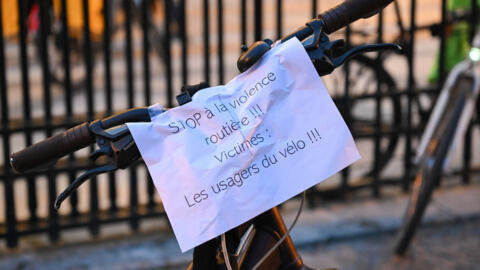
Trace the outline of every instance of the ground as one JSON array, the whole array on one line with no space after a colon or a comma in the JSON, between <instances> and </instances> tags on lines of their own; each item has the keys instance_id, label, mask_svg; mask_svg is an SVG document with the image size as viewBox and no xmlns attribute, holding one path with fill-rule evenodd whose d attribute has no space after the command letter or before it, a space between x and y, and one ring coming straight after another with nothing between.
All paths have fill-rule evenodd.
<instances>
[{"instance_id":1,"label":"ground","mask_svg":"<svg viewBox=\"0 0 480 270\"><path fill-rule=\"evenodd\" d=\"M441 270L462 269L479 269L480 257L480 179L475 179L474 184L467 186L458 186L437 191L424 219L424 223L407 255L402 258L391 256L396 230L401 223L401 219L408 196L404 194L386 195L381 199L353 200L348 202L327 204L322 207L304 210L298 223L292 232L292 238L306 264L321 269L332 267L344 270L353 269L377 269L381 270L398 269L437 269ZM191 258L192 252L181 253L174 237L169 231L155 231L134 235L127 233L117 234L116 238L91 240L71 239L70 243L51 245L30 239L30 245L24 244L15 250L0 249L0 269L36 269L40 270L65 269L184 269ZM286 225L290 225L300 202L294 201L287 204L283 209ZM69 237L76 236L70 232Z\"/></svg>"},{"instance_id":2,"label":"ground","mask_svg":"<svg viewBox=\"0 0 480 270\"><path fill-rule=\"evenodd\" d=\"M383 270L392 269L402 270L407 269L428 270L435 269L439 270L464 269L480 269L480 255L479 251L480 243L480 219L471 220L430 226L426 226L419 230L418 235L411 249L405 257L394 257L391 252L391 248L395 235L390 233L368 236L318 245L300 250L302 257L307 265L320 268L333 267L344 270L379 269Z\"/></svg>"}]
</instances>

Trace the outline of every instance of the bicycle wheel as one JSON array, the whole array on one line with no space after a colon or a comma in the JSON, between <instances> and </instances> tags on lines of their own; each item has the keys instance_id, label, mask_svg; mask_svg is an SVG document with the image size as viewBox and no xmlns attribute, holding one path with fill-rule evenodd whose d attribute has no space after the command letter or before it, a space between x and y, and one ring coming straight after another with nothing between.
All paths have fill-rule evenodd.
<instances>
[{"instance_id":1,"label":"bicycle wheel","mask_svg":"<svg viewBox=\"0 0 480 270\"><path fill-rule=\"evenodd\" d=\"M388 95L382 99L382 105L384 109L381 118L381 123L380 127L384 133L388 133L388 135L383 136L381 145L380 154L378 158L378 171L381 171L388 163L392 157L400 135L396 132L393 132L394 128L401 125L402 115L401 101L399 96L395 94L397 90L395 83L392 77L376 60L364 55L359 55L349 61L349 93L350 101L347 105L342 97L345 95L345 68L336 71L331 75L325 77L324 81L326 86L332 93L334 101L342 114L349 110L350 116L347 123L356 136L362 136L376 132L375 100L375 96L377 92L377 82L383 95ZM365 172L366 177L371 177L374 172L374 165Z\"/></svg>"},{"instance_id":2,"label":"bicycle wheel","mask_svg":"<svg viewBox=\"0 0 480 270\"><path fill-rule=\"evenodd\" d=\"M47 46L49 62L49 74L51 83L63 88L66 87L64 53L65 47L65 43L69 42L69 55L70 85L72 90L84 89L86 85L86 74L84 64L83 45L83 41L77 38L71 38L67 41L63 39L59 22L55 22L50 25L52 26L47 37ZM42 56L42 46L40 37L36 35L35 40L37 55Z\"/></svg>"},{"instance_id":3,"label":"bicycle wheel","mask_svg":"<svg viewBox=\"0 0 480 270\"><path fill-rule=\"evenodd\" d=\"M466 98L466 92L471 88L472 82L463 77L457 81L453 94L447 105L441 121L437 127L428 148L428 152L422 161L414 183L403 222L400 228L395 241L394 252L398 255L404 255L415 234L416 230L429 203L434 189L438 184L441 178L444 164L446 158L457 128L463 109Z\"/></svg>"},{"instance_id":4,"label":"bicycle wheel","mask_svg":"<svg viewBox=\"0 0 480 270\"><path fill-rule=\"evenodd\" d=\"M167 11L163 11L164 13L168 12L170 17L169 25L168 27L170 31L170 36L168 39L165 30L165 26L166 20L159 21L158 18L156 21L152 12L148 12L146 18L143 18L142 7L133 0L130 4L134 10L133 14L138 22L142 25L145 22L142 20L146 19L147 26L148 30L147 34L148 38L147 39L149 48L153 49L158 55L161 62L165 64L168 61L167 56L167 49L166 44L168 44L171 40L177 36L179 31L180 19L178 15L178 8L176 3L172 2L170 5L171 10ZM143 5L147 4L154 11L155 1L147 1L140 4Z\"/></svg>"},{"instance_id":5,"label":"bicycle wheel","mask_svg":"<svg viewBox=\"0 0 480 270\"><path fill-rule=\"evenodd\" d=\"M70 86L74 91L78 91L86 88L86 71L84 65L83 41L75 40L72 39L70 42L70 67ZM56 43L49 46L49 55L52 62L50 69L50 74L52 82L62 87L66 87L66 83L64 61L63 52L64 48L64 44L60 45L58 41L52 40L48 43ZM56 37L51 37L48 39L56 39ZM94 67L92 64L92 68Z\"/></svg>"}]
</instances>

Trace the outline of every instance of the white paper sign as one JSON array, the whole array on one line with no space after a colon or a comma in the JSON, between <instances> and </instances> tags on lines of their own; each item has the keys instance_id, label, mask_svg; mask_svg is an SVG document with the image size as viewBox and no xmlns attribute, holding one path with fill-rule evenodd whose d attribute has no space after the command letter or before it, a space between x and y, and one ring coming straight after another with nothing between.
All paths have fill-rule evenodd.
<instances>
[{"instance_id":1,"label":"white paper sign","mask_svg":"<svg viewBox=\"0 0 480 270\"><path fill-rule=\"evenodd\" d=\"M301 43L296 38L290 40L271 49L260 61L247 71L239 75L226 85L208 88L197 93L191 102L163 113L160 105L151 106L152 123L129 123L128 126L153 179L182 251L186 251L241 224L331 176L360 158L351 134L318 75Z\"/></svg>"}]
</instances>

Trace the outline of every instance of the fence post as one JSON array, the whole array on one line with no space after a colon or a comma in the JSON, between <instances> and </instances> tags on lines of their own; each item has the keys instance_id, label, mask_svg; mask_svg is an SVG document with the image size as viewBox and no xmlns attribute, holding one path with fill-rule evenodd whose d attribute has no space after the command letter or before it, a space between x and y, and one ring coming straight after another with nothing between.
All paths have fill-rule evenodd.
<instances>
[{"instance_id":1,"label":"fence post","mask_svg":"<svg viewBox=\"0 0 480 270\"><path fill-rule=\"evenodd\" d=\"M13 179L11 176L11 171L9 161L10 148L8 122L9 120L7 99L8 97L7 92L6 69L4 45L3 32L2 4L0 2L0 69L1 105L2 127L3 132L2 136L4 156L4 173L6 177L4 179L4 192L6 208L6 218L7 224L6 233L7 245L10 247L15 247L18 243L18 238L16 228L16 218L14 204L14 200Z\"/></svg>"},{"instance_id":2,"label":"fence post","mask_svg":"<svg viewBox=\"0 0 480 270\"><path fill-rule=\"evenodd\" d=\"M259 41L262 40L263 33L262 32L262 21L263 9L262 0L254 0L254 39L255 41Z\"/></svg>"},{"instance_id":3,"label":"fence post","mask_svg":"<svg viewBox=\"0 0 480 270\"><path fill-rule=\"evenodd\" d=\"M224 84L224 64L223 33L223 0L217 0L217 7L218 11L217 22L218 31L217 36L217 42L218 46L217 50L218 58L218 81L220 85Z\"/></svg>"},{"instance_id":4,"label":"fence post","mask_svg":"<svg viewBox=\"0 0 480 270\"><path fill-rule=\"evenodd\" d=\"M246 36L247 28L247 21L246 23L247 17L247 5L246 0L241 0L241 12L240 16L241 24L241 41L242 45L247 45L248 47L247 40L247 34Z\"/></svg>"},{"instance_id":5,"label":"fence post","mask_svg":"<svg viewBox=\"0 0 480 270\"><path fill-rule=\"evenodd\" d=\"M345 118L345 122L349 125L352 123L352 114L351 109L352 101L350 97L350 79L349 81L350 73L350 62L347 61L344 65L345 78L344 81L344 95L340 102L344 103L343 104L343 108L342 114ZM340 189L340 195L342 199L346 199L346 196L349 189L350 167L347 167L341 171L341 181L339 189ZM345 47L348 48L351 46L351 26L347 24L345 34ZM353 136L355 136L355 130L349 126Z\"/></svg>"},{"instance_id":6,"label":"fence post","mask_svg":"<svg viewBox=\"0 0 480 270\"><path fill-rule=\"evenodd\" d=\"M373 184L372 188L373 196L377 198L380 197L380 173L381 145L381 140L383 135L381 130L382 104L381 77L379 77L383 75L379 73L376 79L377 81L375 97L375 112L376 116L375 123L375 128L376 130L374 140L374 163L373 180ZM383 43L383 11L381 11L378 16L377 43ZM378 65L382 65L381 51L378 51L376 61Z\"/></svg>"},{"instance_id":7,"label":"fence post","mask_svg":"<svg viewBox=\"0 0 480 270\"><path fill-rule=\"evenodd\" d=\"M446 74L446 47L447 43L446 41L447 13L447 2L446 0L442 0L441 5L441 20L440 41L440 54L439 58L438 79L438 83L441 85L444 81Z\"/></svg>"},{"instance_id":8,"label":"fence post","mask_svg":"<svg viewBox=\"0 0 480 270\"><path fill-rule=\"evenodd\" d=\"M283 9L282 0L277 0L276 9L277 16L276 25L276 35L277 41L279 38L280 40L283 35L282 31L283 15ZM312 7L314 14L316 11L316 6ZM316 1L312 1L315 3L316 3Z\"/></svg>"},{"instance_id":9,"label":"fence post","mask_svg":"<svg viewBox=\"0 0 480 270\"><path fill-rule=\"evenodd\" d=\"M21 72L23 112L24 122L27 126L31 126L31 108L30 91L29 70L27 48L27 35L26 18L27 18L25 5L26 1L18 1L19 35L19 43ZM31 224L34 224L38 218L36 213L37 207L36 181L35 177L30 176L25 180L27 181L28 201L30 219L29 220ZM27 128L25 134L25 141L26 145L32 145L32 134L30 128Z\"/></svg>"},{"instance_id":10,"label":"fence post","mask_svg":"<svg viewBox=\"0 0 480 270\"><path fill-rule=\"evenodd\" d=\"M209 2L208 0L204 0L203 3L203 9L204 13L203 18L203 27L204 33L203 31L204 36L203 41L204 53L203 58L204 56L204 79L205 81L210 83L210 71L209 50L209 42L210 38L209 23Z\"/></svg>"},{"instance_id":11,"label":"fence post","mask_svg":"<svg viewBox=\"0 0 480 270\"><path fill-rule=\"evenodd\" d=\"M92 54L90 30L89 9L89 0L83 0L83 41L83 45L84 60L86 72L86 85L87 117L89 121L94 119L93 87L93 71ZM99 235L98 205L98 193L97 178L93 176L90 180L90 197L89 230L92 235ZM93 151L93 147L94 146L90 147L90 151ZM93 162L89 162L89 165L93 165Z\"/></svg>"},{"instance_id":12,"label":"fence post","mask_svg":"<svg viewBox=\"0 0 480 270\"><path fill-rule=\"evenodd\" d=\"M48 11L49 5L47 1L40 1L39 5L40 7L40 48L42 72L43 103L45 127L45 132L47 137L51 136L53 132L52 121L52 114L51 91L50 87L51 77L49 60L48 41L48 36L50 28L49 13ZM46 172L48 187L48 198L49 206L48 210L49 216L49 222L48 235L51 241L57 241L59 237L58 214L53 205L56 195L56 177L52 171Z\"/></svg>"}]
</instances>

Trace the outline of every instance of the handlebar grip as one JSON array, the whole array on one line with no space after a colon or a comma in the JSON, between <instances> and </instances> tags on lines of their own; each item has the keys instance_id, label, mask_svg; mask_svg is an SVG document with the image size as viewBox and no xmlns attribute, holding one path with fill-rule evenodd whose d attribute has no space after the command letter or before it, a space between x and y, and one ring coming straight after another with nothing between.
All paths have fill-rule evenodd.
<instances>
[{"instance_id":1,"label":"handlebar grip","mask_svg":"<svg viewBox=\"0 0 480 270\"><path fill-rule=\"evenodd\" d=\"M361 18L367 18L377 13L393 1L394 0L347 0L341 4L317 16L324 21L325 25L324 29L327 34L332 33Z\"/></svg>"},{"instance_id":2,"label":"handlebar grip","mask_svg":"<svg viewBox=\"0 0 480 270\"><path fill-rule=\"evenodd\" d=\"M54 136L32 145L22 150L11 155L10 162L13 169L18 172L24 172L37 166L46 164L87 146L95 142L95 138L91 133L89 129L88 123L83 123Z\"/></svg>"}]
</instances>

